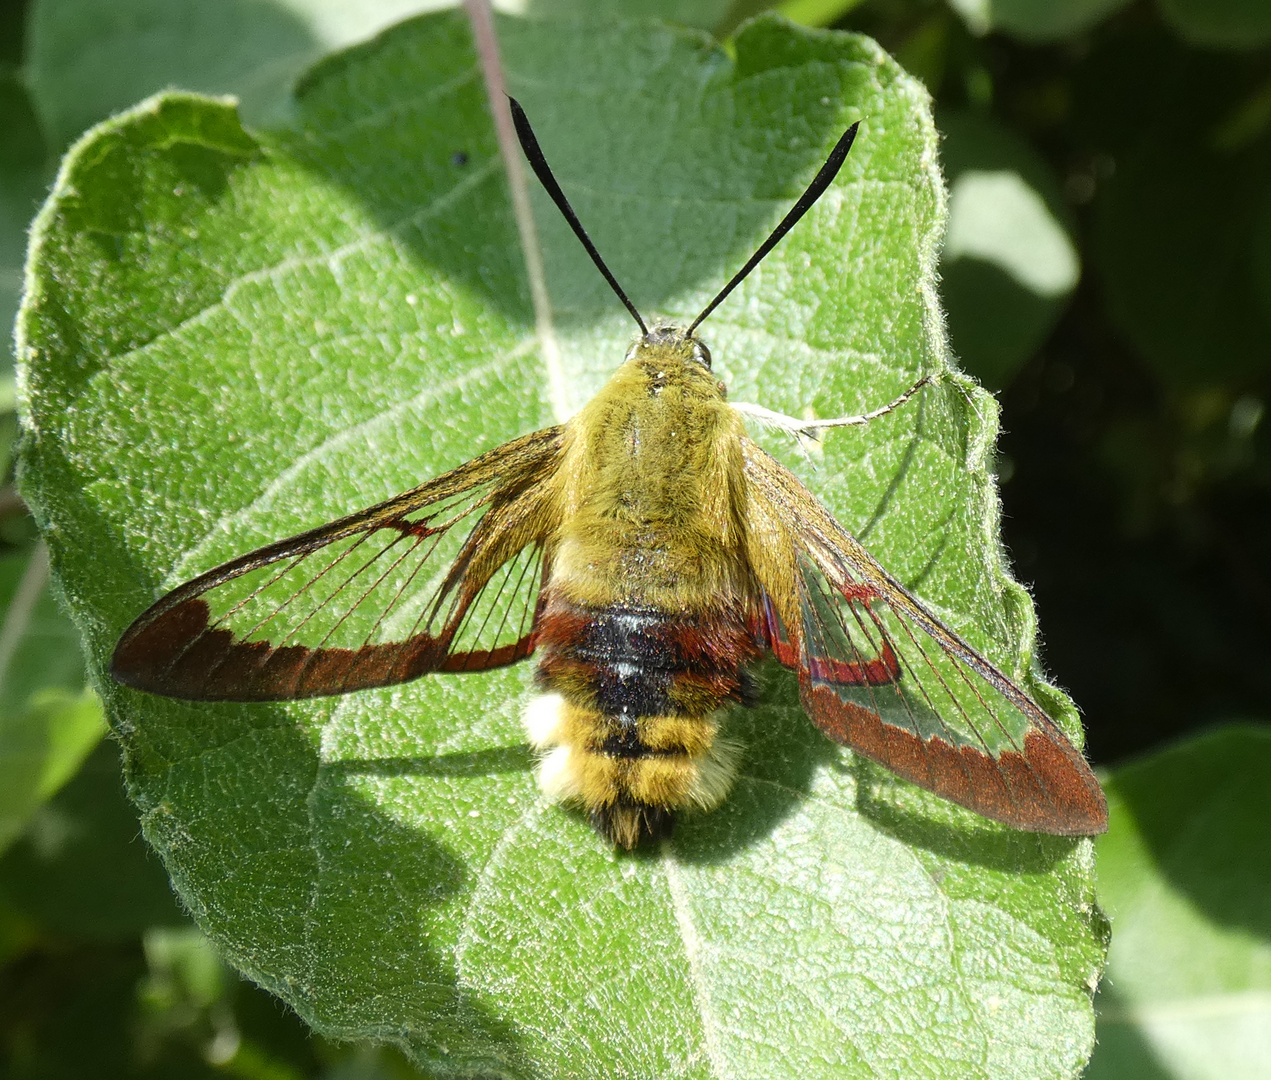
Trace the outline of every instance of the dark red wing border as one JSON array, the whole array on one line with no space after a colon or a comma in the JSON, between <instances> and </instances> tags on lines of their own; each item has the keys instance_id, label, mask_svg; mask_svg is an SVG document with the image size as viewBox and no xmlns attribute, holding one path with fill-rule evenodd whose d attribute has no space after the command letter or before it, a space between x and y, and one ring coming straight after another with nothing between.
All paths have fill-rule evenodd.
<instances>
[{"instance_id":1,"label":"dark red wing border","mask_svg":"<svg viewBox=\"0 0 1271 1080\"><path fill-rule=\"evenodd\" d=\"M830 686L801 678L800 698L811 719L831 738L916 784L988 818L1023 830L1062 835L1091 835L1107 831L1107 804L1087 764L1066 740L1060 741L1037 729L1026 734L1020 751L1006 750L995 757L971 746L956 747L939 738L923 739L908 730L883 722L877 712L838 697Z\"/></svg>"},{"instance_id":2,"label":"dark red wing border","mask_svg":"<svg viewBox=\"0 0 1271 1080\"><path fill-rule=\"evenodd\" d=\"M480 671L513 663L529 655L533 647L533 623L542 568L541 545L550 525L551 506L541 487L558 465L562 429L552 427L507 443L401 496L292 538L272 544L225 563L174 589L139 617L119 639L109 672L120 683L149 692L189 700L263 701L307 698L401 683L433 671ZM307 620L285 622L274 640L247 640L215 618L209 601L218 588L255 571L281 564L288 570L303 566L319 578L344 555L321 561L327 549L343 541L345 554L369 537L380 537L366 566L383 556L391 569L409 555L417 561L412 581L425 569L438 539L455 529L468 530L456 558L443 573L412 633L400 640L366 641L354 648L285 642L301 633ZM376 589L374 571L366 591L336 589L327 603L349 605L335 626L355 610L370 614L377 629L402 595ZM515 606L488 633L489 611L480 626L469 629L466 619L490 597L487 589L518 588ZM266 586L248 598L262 610L256 625L267 625L296 593L270 600ZM428 509L444 505L441 524L429 524Z\"/></svg>"},{"instance_id":3,"label":"dark red wing border","mask_svg":"<svg viewBox=\"0 0 1271 1080\"><path fill-rule=\"evenodd\" d=\"M1107 830L1107 804L1092 770L1066 736L1027 694L918 602L847 533L790 472L748 440L743 448L752 504L752 562L764 593L761 630L777 660L799 673L801 701L813 722L827 735L920 786L984 816L1020 829L1063 835L1089 835Z\"/></svg>"}]
</instances>

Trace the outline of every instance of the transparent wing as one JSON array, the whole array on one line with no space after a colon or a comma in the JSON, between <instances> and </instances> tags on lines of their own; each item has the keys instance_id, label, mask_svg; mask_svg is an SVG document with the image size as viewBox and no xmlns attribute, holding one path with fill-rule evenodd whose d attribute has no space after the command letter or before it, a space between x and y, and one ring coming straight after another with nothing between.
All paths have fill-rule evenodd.
<instances>
[{"instance_id":1,"label":"transparent wing","mask_svg":"<svg viewBox=\"0 0 1271 1080\"><path fill-rule=\"evenodd\" d=\"M194 700L283 700L332 694L407 681L428 672L481 670L515 662L531 652L538 592L544 572L543 544L554 523L548 481L558 466L562 429L553 427L516 439L392 500L234 559L173 590L140 616L122 636L112 657L111 674L117 681L153 693Z\"/></svg>"},{"instance_id":2,"label":"transparent wing","mask_svg":"<svg viewBox=\"0 0 1271 1080\"><path fill-rule=\"evenodd\" d=\"M1030 697L917 601L846 532L789 471L749 442L745 450L753 514L762 535L753 540L755 569L765 593L766 636L778 660L799 672L801 699L811 718L826 734L927 789L988 817L1024 829L1068 835L1086 835L1106 829L1106 805L1095 776L1064 734Z\"/></svg>"}]
</instances>

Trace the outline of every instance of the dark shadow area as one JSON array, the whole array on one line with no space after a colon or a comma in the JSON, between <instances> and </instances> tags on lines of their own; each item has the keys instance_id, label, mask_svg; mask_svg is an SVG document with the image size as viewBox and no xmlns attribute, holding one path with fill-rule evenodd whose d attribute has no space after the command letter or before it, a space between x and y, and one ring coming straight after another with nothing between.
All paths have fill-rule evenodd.
<instances>
[{"instance_id":1,"label":"dark shadow area","mask_svg":"<svg viewBox=\"0 0 1271 1080\"><path fill-rule=\"evenodd\" d=\"M141 838L133 806L127 800L120 775L117 747L108 739L91 754L74 778L36 813L22 837L0 858L0 904L68 937L107 942L123 940L153 926L185 925L161 862Z\"/></svg>"},{"instance_id":2,"label":"dark shadow area","mask_svg":"<svg viewBox=\"0 0 1271 1080\"><path fill-rule=\"evenodd\" d=\"M21 64L29 0L8 0L0 6L0 64L15 68Z\"/></svg>"},{"instance_id":3,"label":"dark shadow area","mask_svg":"<svg viewBox=\"0 0 1271 1080\"><path fill-rule=\"evenodd\" d=\"M10 69L0 58L0 326L4 331L4 341L0 345L0 374L12 375L13 359L11 331L16 314L22 285L21 277L28 227L44 196L51 169L49 155L30 96L15 67ZM0 5L0 54L5 48L6 21L12 17L13 5ZM0 445L11 446L12 435L0 433Z\"/></svg>"},{"instance_id":4,"label":"dark shadow area","mask_svg":"<svg viewBox=\"0 0 1271 1080\"><path fill-rule=\"evenodd\" d=\"M206 1049L217 1035L217 1021L188 1001L189 1014L174 1024L172 1014L149 1014L141 1000L153 987L153 975L139 940L86 944L64 939L58 947L31 951L4 968L0 980L0 1073L13 1080L69 1080L89 1076L106 1080L214 1080L225 1077L226 1069L207 1060ZM240 1039L261 1057L285 1059L308 1076L321 1076L321 1061L308 1028L275 998L245 982L238 982L216 1005L231 1012Z\"/></svg>"},{"instance_id":5,"label":"dark shadow area","mask_svg":"<svg viewBox=\"0 0 1271 1080\"><path fill-rule=\"evenodd\" d=\"M941 266L941 293L951 340L956 342L958 363L990 389L999 389L1008 384L1020 364L1043 340L1061 313L1061 304L1029 289L995 263L968 256L944 261ZM985 317L985 311L993 312L992 320Z\"/></svg>"},{"instance_id":6,"label":"dark shadow area","mask_svg":"<svg viewBox=\"0 0 1271 1080\"><path fill-rule=\"evenodd\" d=\"M9 931L0 950L0 1074L20 1080L87 1076L144 1078L183 1077L200 1080L226 1075L205 1056L224 1016L206 1012L206 999L183 1000L167 1011L145 943L159 929L178 933L192 925L180 908L160 860L139 835L135 809L125 797L116 748L108 743L99 747L72 781L40 810L27 832L0 860L0 915ZM216 999L218 1008L230 1008L241 1039L255 1050L305 1064L314 1076L319 1067L310 1030L275 998L245 981L236 981ZM15 937L15 916L23 925Z\"/></svg>"},{"instance_id":7,"label":"dark shadow area","mask_svg":"<svg viewBox=\"0 0 1271 1080\"><path fill-rule=\"evenodd\" d=\"M338 776L368 775L385 776L418 775L474 776L513 772L531 771L535 765L535 756L530 746L524 743L516 745L469 752L455 752L427 757L392 757L373 759L345 759L326 766L326 771Z\"/></svg>"},{"instance_id":8,"label":"dark shadow area","mask_svg":"<svg viewBox=\"0 0 1271 1080\"><path fill-rule=\"evenodd\" d=\"M737 707L730 712L719 737L742 746L740 769L736 783L724 803L709 813L686 813L676 827L673 849L678 860L690 863L723 863L743 848L769 836L780 823L794 813L807 796L817 767L835 761L842 751L818 731L799 705L796 677L770 659L757 669L762 696L760 705L752 709Z\"/></svg>"}]
</instances>

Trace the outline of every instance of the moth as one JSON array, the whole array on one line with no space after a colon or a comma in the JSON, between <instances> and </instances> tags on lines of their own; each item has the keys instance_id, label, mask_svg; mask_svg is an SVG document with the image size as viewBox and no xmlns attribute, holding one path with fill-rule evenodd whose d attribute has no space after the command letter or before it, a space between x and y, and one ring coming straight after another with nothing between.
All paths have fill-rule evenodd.
<instances>
[{"instance_id":1,"label":"moth","mask_svg":"<svg viewBox=\"0 0 1271 1080\"><path fill-rule=\"evenodd\" d=\"M623 849L668 836L683 810L711 810L725 798L737 772L739 750L719 733L724 707L757 700L750 666L768 653L796 674L805 713L826 735L930 791L1017 829L1065 835L1093 834L1106 829L1106 804L1097 781L1081 755L1037 703L915 598L847 532L794 475L747 437L746 412L798 432L863 423L903 405L929 378L870 414L806 423L730 404L697 328L830 187L848 154L859 125L847 129L804 194L747 263L688 326L647 325L600 256L552 174L522 108L511 102L516 130L534 172L640 330L624 361L597 395L568 422L522 436L388 501L240 556L163 595L126 630L113 653L111 675L131 688L189 700L258 702L309 698L401 683L427 674L486 671L536 655L538 692L524 714L542 788L551 798L580 807L603 836Z\"/></svg>"}]
</instances>

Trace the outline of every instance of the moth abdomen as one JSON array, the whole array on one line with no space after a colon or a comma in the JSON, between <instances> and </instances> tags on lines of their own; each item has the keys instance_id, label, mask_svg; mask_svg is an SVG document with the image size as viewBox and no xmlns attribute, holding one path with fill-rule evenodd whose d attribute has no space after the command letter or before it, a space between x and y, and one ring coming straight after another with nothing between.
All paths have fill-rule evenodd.
<instances>
[{"instance_id":1,"label":"moth abdomen","mask_svg":"<svg viewBox=\"0 0 1271 1080\"><path fill-rule=\"evenodd\" d=\"M545 692L530 703L525 716L531 743L544 754L539 771L540 785L551 798L580 805L602 833L624 848L669 834L677 812L688 807L713 808L727 795L735 770L736 749L718 738L717 710L729 703L750 699L753 685L741 667L758 651L746 627L724 614L701 617L625 605L588 609L556 597L549 599L536 629L535 642L540 655L536 679Z\"/></svg>"},{"instance_id":2,"label":"moth abdomen","mask_svg":"<svg viewBox=\"0 0 1271 1080\"><path fill-rule=\"evenodd\" d=\"M675 813L668 809L621 799L610 804L592 808L588 815L590 823L601 835L628 848L634 847L640 840L655 841L669 838L673 831L675 822ZM634 837L631 843L623 843L620 838L626 836Z\"/></svg>"}]
</instances>

